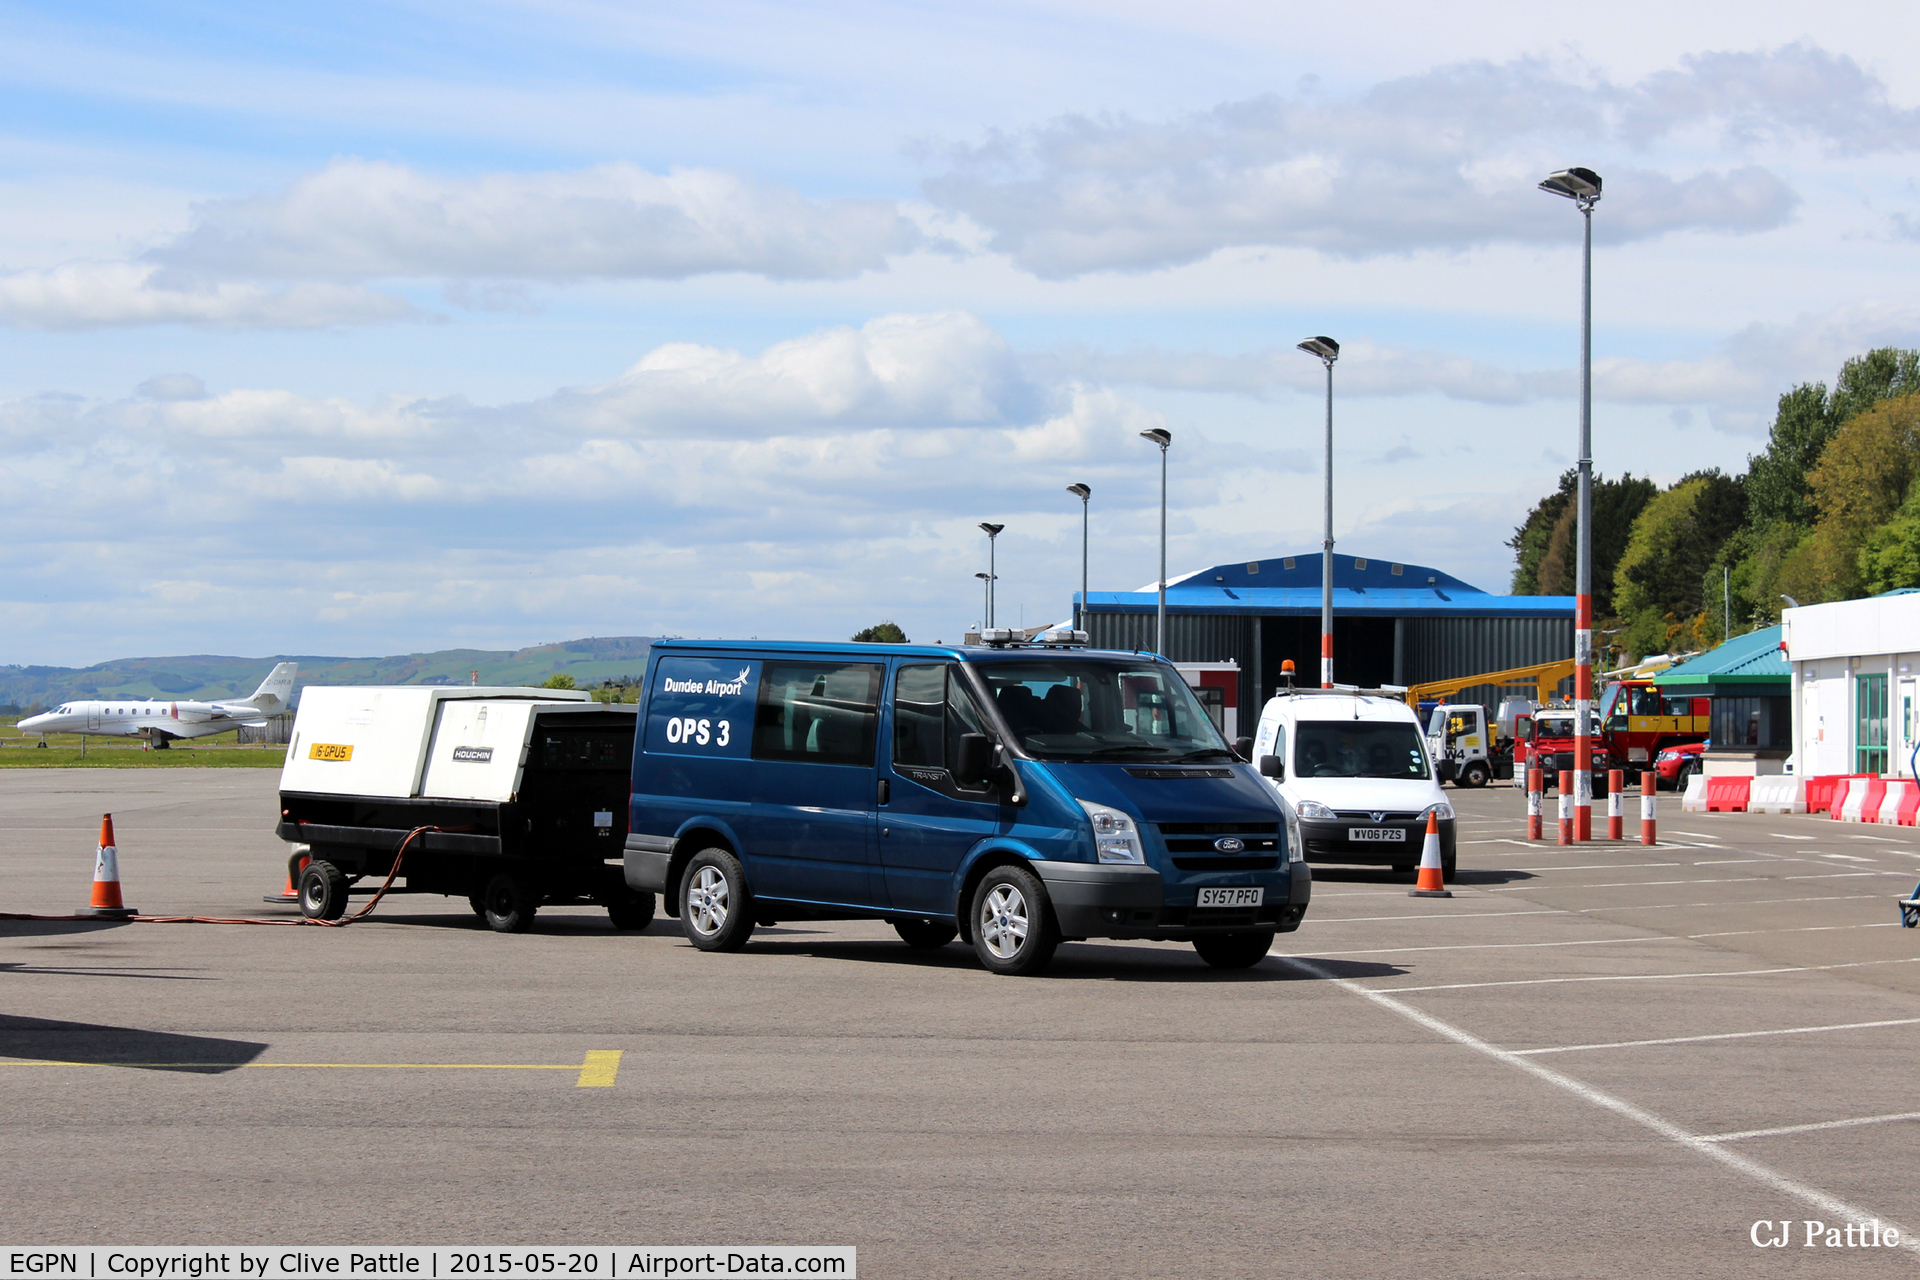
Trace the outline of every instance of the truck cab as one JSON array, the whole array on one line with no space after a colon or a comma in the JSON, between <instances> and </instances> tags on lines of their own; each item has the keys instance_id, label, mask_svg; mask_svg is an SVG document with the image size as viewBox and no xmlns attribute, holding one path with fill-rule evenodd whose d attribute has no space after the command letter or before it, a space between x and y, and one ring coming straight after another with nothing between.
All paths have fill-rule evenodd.
<instances>
[{"instance_id":1,"label":"truck cab","mask_svg":"<svg viewBox=\"0 0 1920 1280\"><path fill-rule=\"evenodd\" d=\"M1613 767L1646 769L1665 750L1701 742L1709 736L1711 724L1709 698L1667 695L1649 681L1618 681L1607 686L1601 702L1600 720Z\"/></svg>"},{"instance_id":2,"label":"truck cab","mask_svg":"<svg viewBox=\"0 0 1920 1280\"><path fill-rule=\"evenodd\" d=\"M1469 788L1483 787L1496 778L1504 780L1512 779L1514 764L1512 739L1501 737L1497 724L1489 721L1484 706L1469 704L1439 704L1431 710L1426 731L1429 752L1439 781Z\"/></svg>"}]
</instances>

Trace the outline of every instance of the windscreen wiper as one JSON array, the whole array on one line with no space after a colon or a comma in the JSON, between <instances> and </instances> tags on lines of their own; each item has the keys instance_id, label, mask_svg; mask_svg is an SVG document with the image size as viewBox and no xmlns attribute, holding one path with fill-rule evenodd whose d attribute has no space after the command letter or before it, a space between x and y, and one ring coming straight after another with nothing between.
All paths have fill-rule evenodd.
<instances>
[{"instance_id":1,"label":"windscreen wiper","mask_svg":"<svg viewBox=\"0 0 1920 1280\"><path fill-rule=\"evenodd\" d=\"M1218 748L1208 748L1195 750L1175 757L1176 761L1184 762L1210 758L1219 758L1238 761L1240 757L1229 751Z\"/></svg>"}]
</instances>

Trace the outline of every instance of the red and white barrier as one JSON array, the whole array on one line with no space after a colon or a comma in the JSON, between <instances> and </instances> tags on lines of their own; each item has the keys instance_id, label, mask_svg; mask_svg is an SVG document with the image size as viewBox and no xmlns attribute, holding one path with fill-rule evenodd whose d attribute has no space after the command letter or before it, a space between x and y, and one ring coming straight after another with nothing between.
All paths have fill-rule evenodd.
<instances>
[{"instance_id":1,"label":"red and white barrier","mask_svg":"<svg viewBox=\"0 0 1920 1280\"><path fill-rule=\"evenodd\" d=\"M1695 774L1689 778L1682 797L1681 808L1684 813L1701 813L1706 811L1707 788L1707 778L1700 774Z\"/></svg>"},{"instance_id":2,"label":"red and white barrier","mask_svg":"<svg viewBox=\"0 0 1920 1280\"><path fill-rule=\"evenodd\" d=\"M1872 824L1914 826L1920 811L1920 787L1910 780L1867 777L1853 777L1837 779L1832 796L1830 816L1841 821Z\"/></svg>"},{"instance_id":3,"label":"red and white barrier","mask_svg":"<svg viewBox=\"0 0 1920 1280\"><path fill-rule=\"evenodd\" d=\"M1786 775L1769 775L1754 778L1749 796L1748 808L1750 812L1776 814L1803 814L1808 812L1806 780Z\"/></svg>"},{"instance_id":4,"label":"red and white barrier","mask_svg":"<svg viewBox=\"0 0 1920 1280\"><path fill-rule=\"evenodd\" d=\"M1641 844L1645 846L1655 845L1656 841L1657 774L1651 770L1641 773Z\"/></svg>"},{"instance_id":5,"label":"red and white barrier","mask_svg":"<svg viewBox=\"0 0 1920 1280\"><path fill-rule=\"evenodd\" d=\"M1619 840L1623 838L1622 792L1624 784L1624 771L1615 769L1608 772L1607 823L1607 838L1611 840Z\"/></svg>"},{"instance_id":6,"label":"red and white barrier","mask_svg":"<svg viewBox=\"0 0 1920 1280\"><path fill-rule=\"evenodd\" d=\"M1527 840L1538 840L1542 838L1542 801L1543 783L1542 770L1537 767L1530 767L1526 772L1527 800Z\"/></svg>"},{"instance_id":7,"label":"red and white barrier","mask_svg":"<svg viewBox=\"0 0 1920 1280\"><path fill-rule=\"evenodd\" d=\"M1749 796L1753 778L1749 776L1721 776L1707 778L1705 812L1747 812L1749 804Z\"/></svg>"}]
</instances>

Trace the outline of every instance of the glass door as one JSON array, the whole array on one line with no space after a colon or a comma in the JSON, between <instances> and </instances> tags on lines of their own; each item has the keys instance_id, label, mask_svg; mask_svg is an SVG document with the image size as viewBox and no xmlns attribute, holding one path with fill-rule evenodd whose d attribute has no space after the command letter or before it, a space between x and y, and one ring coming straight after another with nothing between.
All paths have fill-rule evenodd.
<instances>
[{"instance_id":1,"label":"glass door","mask_svg":"<svg viewBox=\"0 0 1920 1280\"><path fill-rule=\"evenodd\" d=\"M1855 749L1855 773L1876 775L1886 773L1888 765L1888 676L1884 673L1856 676L1855 704L1856 714Z\"/></svg>"}]
</instances>

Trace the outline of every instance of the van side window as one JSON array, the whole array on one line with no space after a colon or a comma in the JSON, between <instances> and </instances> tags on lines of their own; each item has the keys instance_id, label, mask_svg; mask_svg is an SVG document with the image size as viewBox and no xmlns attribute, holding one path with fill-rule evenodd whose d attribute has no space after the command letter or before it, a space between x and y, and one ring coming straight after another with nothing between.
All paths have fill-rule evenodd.
<instances>
[{"instance_id":1,"label":"van side window","mask_svg":"<svg viewBox=\"0 0 1920 1280\"><path fill-rule=\"evenodd\" d=\"M952 664L902 666L895 677L893 760L896 765L950 769L958 756L960 736L967 733L986 733L982 719L966 689L954 679Z\"/></svg>"},{"instance_id":2,"label":"van side window","mask_svg":"<svg viewBox=\"0 0 1920 1280\"><path fill-rule=\"evenodd\" d=\"M883 665L822 660L815 662L767 663L763 669L755 715L752 758L813 763L872 766L874 756L878 697Z\"/></svg>"}]
</instances>

